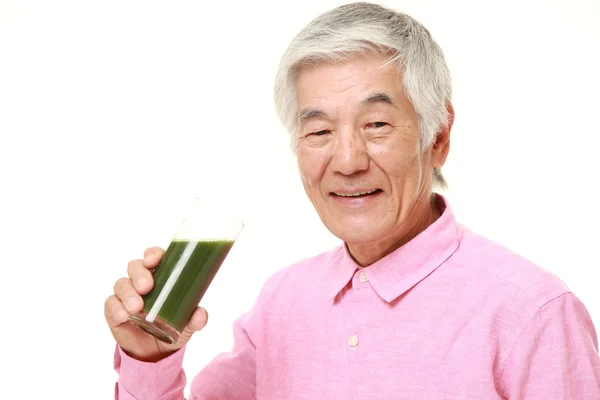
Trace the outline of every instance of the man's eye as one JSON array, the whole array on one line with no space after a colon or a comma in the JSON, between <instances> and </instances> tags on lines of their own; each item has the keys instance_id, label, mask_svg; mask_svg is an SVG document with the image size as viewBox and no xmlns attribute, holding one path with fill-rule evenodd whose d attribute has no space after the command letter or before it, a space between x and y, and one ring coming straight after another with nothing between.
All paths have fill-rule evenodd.
<instances>
[{"instance_id":1,"label":"man's eye","mask_svg":"<svg viewBox=\"0 0 600 400\"><path fill-rule=\"evenodd\" d=\"M312 132L311 135L321 136L327 134L331 132L330 130L322 130L320 131Z\"/></svg>"},{"instance_id":2,"label":"man's eye","mask_svg":"<svg viewBox=\"0 0 600 400\"><path fill-rule=\"evenodd\" d=\"M389 124L385 123L387 122L378 121L376 122L370 123L365 127L370 128L375 128L375 129L384 127Z\"/></svg>"}]
</instances>

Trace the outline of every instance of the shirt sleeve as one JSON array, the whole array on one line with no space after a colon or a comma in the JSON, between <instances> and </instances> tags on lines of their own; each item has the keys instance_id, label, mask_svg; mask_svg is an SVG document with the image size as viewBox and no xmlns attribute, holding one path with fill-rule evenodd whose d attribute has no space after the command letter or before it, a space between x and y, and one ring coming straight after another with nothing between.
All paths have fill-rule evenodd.
<instances>
[{"instance_id":1,"label":"shirt sleeve","mask_svg":"<svg viewBox=\"0 0 600 400\"><path fill-rule=\"evenodd\" d=\"M191 400L243 400L256 399L256 348L247 329L248 324L252 323L253 313L248 313L237 319L233 326L234 342L232 350L226 353L222 353L217 356L196 375L191 385Z\"/></svg>"},{"instance_id":2,"label":"shirt sleeve","mask_svg":"<svg viewBox=\"0 0 600 400\"><path fill-rule=\"evenodd\" d=\"M219 354L194 377L190 392L190 400L254 400L256 396L256 343L261 342L265 335L265 311L279 287L279 283L284 275L281 271L270 278L264 285L252 309L237 319L233 325L234 344L231 351ZM141 362L129 357L118 347L115 356L115 370L120 374L115 390L115 400L185 400L183 394L186 383L186 379L182 366L185 347L156 363Z\"/></svg>"},{"instance_id":3,"label":"shirt sleeve","mask_svg":"<svg viewBox=\"0 0 600 400\"><path fill-rule=\"evenodd\" d=\"M533 399L555 400L576 399L600 399L600 358L598 352L598 344L596 332L590 316L585 307L572 293L566 293L549 302L539 309L523 330L513 348L500 378L500 388L507 399L513 400L522 399L526 400Z\"/></svg>"},{"instance_id":4,"label":"shirt sleeve","mask_svg":"<svg viewBox=\"0 0 600 400\"><path fill-rule=\"evenodd\" d=\"M127 355L121 348L117 346L114 359L114 367L119 375L115 388L115 400L184 400L183 394L186 382L185 374L182 367L185 347L157 362L145 362L139 361Z\"/></svg>"}]
</instances>

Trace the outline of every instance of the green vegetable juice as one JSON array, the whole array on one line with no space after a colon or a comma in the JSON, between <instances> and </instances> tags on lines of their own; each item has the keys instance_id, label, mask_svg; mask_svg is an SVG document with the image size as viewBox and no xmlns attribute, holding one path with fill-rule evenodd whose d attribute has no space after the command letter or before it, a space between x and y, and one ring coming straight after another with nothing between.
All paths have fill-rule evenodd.
<instances>
[{"instance_id":1,"label":"green vegetable juice","mask_svg":"<svg viewBox=\"0 0 600 400\"><path fill-rule=\"evenodd\" d=\"M144 301L144 310L151 318L155 316L170 324L180 332L184 329L234 243L234 240L212 240L192 241L175 239L170 244L160 263L153 271L154 285L152 290L143 297Z\"/></svg>"}]
</instances>

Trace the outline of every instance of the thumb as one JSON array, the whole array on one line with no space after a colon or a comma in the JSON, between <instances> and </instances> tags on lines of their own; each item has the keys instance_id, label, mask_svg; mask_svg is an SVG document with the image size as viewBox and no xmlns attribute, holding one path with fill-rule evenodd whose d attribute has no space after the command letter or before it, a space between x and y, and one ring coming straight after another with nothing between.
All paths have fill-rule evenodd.
<instances>
[{"instance_id":1,"label":"thumb","mask_svg":"<svg viewBox=\"0 0 600 400\"><path fill-rule=\"evenodd\" d=\"M192 316L188 324L183 331L180 338L179 343L185 343L191 338L192 334L204 328L207 323L208 319L208 314L206 310L202 307L198 307Z\"/></svg>"},{"instance_id":2,"label":"thumb","mask_svg":"<svg viewBox=\"0 0 600 400\"><path fill-rule=\"evenodd\" d=\"M192 316L186 328L194 332L198 331L202 329L206 326L208 319L208 314L206 310L202 307L198 307Z\"/></svg>"}]
</instances>

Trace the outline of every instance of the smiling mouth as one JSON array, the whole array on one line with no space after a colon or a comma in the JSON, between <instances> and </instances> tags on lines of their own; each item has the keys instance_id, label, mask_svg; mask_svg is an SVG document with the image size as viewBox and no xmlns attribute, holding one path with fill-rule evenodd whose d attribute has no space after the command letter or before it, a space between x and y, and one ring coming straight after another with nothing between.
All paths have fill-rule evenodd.
<instances>
[{"instance_id":1,"label":"smiling mouth","mask_svg":"<svg viewBox=\"0 0 600 400\"><path fill-rule=\"evenodd\" d=\"M369 196L377 194L382 192L382 190L380 189L373 189L375 190L367 191L347 192L343 193L331 192L330 194L337 197L357 198Z\"/></svg>"}]
</instances>

